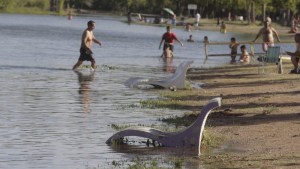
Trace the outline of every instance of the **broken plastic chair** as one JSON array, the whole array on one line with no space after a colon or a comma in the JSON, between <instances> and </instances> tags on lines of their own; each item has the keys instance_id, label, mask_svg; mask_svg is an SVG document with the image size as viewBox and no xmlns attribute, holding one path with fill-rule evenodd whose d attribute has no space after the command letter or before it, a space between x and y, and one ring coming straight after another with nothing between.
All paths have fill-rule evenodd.
<instances>
[{"instance_id":1,"label":"broken plastic chair","mask_svg":"<svg viewBox=\"0 0 300 169\"><path fill-rule=\"evenodd\" d=\"M159 145L167 147L194 147L198 148L197 150L197 154L200 155L200 150L201 142L206 121L208 116L212 110L216 108L221 106L221 97L217 97L209 101L209 103L203 107L195 122L187 128L180 131L174 132L165 132L152 128L147 127L129 128L123 130L116 133L109 138L106 142L106 144L111 144L115 141L121 140L125 137L134 136L147 138L157 142Z\"/></svg>"},{"instance_id":2,"label":"broken plastic chair","mask_svg":"<svg viewBox=\"0 0 300 169\"><path fill-rule=\"evenodd\" d=\"M164 79L158 80L143 78L139 77L129 78L124 84L127 86L132 88L137 87L140 85L151 85L158 88L168 88L172 89L183 88L185 87L185 81L186 73L189 67L193 62L194 61L184 61L178 66L174 74L171 76Z\"/></svg>"}]
</instances>

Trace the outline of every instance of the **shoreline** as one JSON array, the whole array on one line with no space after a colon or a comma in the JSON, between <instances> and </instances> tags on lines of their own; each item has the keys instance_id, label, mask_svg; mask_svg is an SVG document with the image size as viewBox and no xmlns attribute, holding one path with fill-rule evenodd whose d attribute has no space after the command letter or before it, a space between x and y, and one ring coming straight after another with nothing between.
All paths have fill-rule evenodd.
<instances>
[{"instance_id":1,"label":"shoreline","mask_svg":"<svg viewBox=\"0 0 300 169\"><path fill-rule=\"evenodd\" d=\"M259 21L253 24L247 24L247 21L231 21L226 23L227 30L227 34L229 32L234 32L253 35L253 39L254 39L256 35L263 26ZM219 32L220 30L220 26L217 26L216 23L217 21L214 19L201 19L198 27L192 26L191 27L191 31L199 30L214 31ZM275 28L278 33L281 40L287 41L294 42L294 37L295 33L289 33L290 29L290 27L286 26L282 26L276 23L273 23L273 27ZM132 24L137 24L151 26L165 27L167 25L173 25L169 23L166 23L156 24L150 23L146 23L143 21L136 21L131 23ZM192 24L194 20L194 18L188 18L185 22L185 23ZM173 27L175 27L181 29L185 29L185 26L181 25L177 25ZM127 23L127 19L123 21Z\"/></svg>"},{"instance_id":2,"label":"shoreline","mask_svg":"<svg viewBox=\"0 0 300 169\"><path fill-rule=\"evenodd\" d=\"M289 60L283 64L285 73L281 74L274 73L274 68L277 65L266 65L266 74L258 74L258 64L246 65L229 65L205 69L199 68L191 68L187 74L187 78L198 83L204 83L203 89L190 89L180 90L176 92L167 91L161 94L172 103L170 108L174 107L174 99L176 108L194 111L196 106L200 103L206 104L209 99L223 95L222 107L208 117L208 122L206 129L211 133L217 137L221 137L223 141L218 147L203 153L200 158L200 163L209 168L243 168L247 167L254 168L269 167L273 168L278 166L292 168L297 166L300 167L300 147L298 146L300 137L300 101L297 96L300 90L300 75L288 74L289 70L292 69L292 65ZM253 34L254 38L262 25L232 24L228 24L228 32L235 32ZM294 41L294 33L288 33L290 27L281 26L275 23L274 26L282 40ZM199 30L219 31L219 27L212 23L216 21L209 19L199 26ZM151 26L164 26L167 24L131 23L134 24L141 24ZM185 26L177 26L184 30Z\"/></svg>"},{"instance_id":3,"label":"shoreline","mask_svg":"<svg viewBox=\"0 0 300 169\"><path fill-rule=\"evenodd\" d=\"M300 74L288 74L293 65L289 61L283 64L285 70L283 74L277 74L274 70L275 64L268 64L266 67L266 74L258 74L258 65L230 65L206 69L192 68L187 72L187 78L192 81L204 83L204 86L200 89L187 89L175 92L166 92L162 94L169 99L172 103L177 102L178 105L185 105L182 109L194 111L194 101L202 104L215 97L222 96L222 106L211 114L208 118L207 130L216 136L225 139L217 148L213 148L211 152L205 152L200 157L202 163L209 168L219 167L226 168L257 168L268 167L275 168L279 166L289 168L300 167L300 101L298 96L300 89Z\"/></svg>"},{"instance_id":4,"label":"shoreline","mask_svg":"<svg viewBox=\"0 0 300 169\"><path fill-rule=\"evenodd\" d=\"M284 68L284 74L277 74L273 72L275 65L270 65L266 66L266 74L258 74L258 65L231 65L206 69L196 68L191 68L187 74L187 79L197 82L204 83L201 89L189 89L179 90L176 92L164 91L168 98L167 102L173 101L169 106L174 106L178 109L189 110L194 110L200 108L199 104L204 105L210 99L222 95L223 99L222 107L208 117L208 124L206 128L215 134L224 138L223 144L212 153L204 153L198 162L203 160L204 165L210 167L217 167L240 168L249 167L254 168L283 166L282 167L291 167L300 166L300 149L299 145L300 135L300 102L299 98L300 84L300 75L288 74L292 64L289 62L283 64Z\"/></svg>"}]
</instances>

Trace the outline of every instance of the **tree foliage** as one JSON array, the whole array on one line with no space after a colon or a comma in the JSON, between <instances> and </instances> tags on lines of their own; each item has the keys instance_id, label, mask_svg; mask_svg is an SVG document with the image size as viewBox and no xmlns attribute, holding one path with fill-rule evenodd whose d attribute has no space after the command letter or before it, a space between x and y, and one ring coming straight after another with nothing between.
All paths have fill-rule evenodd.
<instances>
[{"instance_id":1,"label":"tree foliage","mask_svg":"<svg viewBox=\"0 0 300 169\"><path fill-rule=\"evenodd\" d=\"M254 12L258 16L262 14L262 5L265 4L267 8L266 9L268 14L278 15L286 11L288 11L294 14L298 13L300 5L300 0L59 0L59 4L61 8L65 8L70 7L76 9L89 9L105 11L109 11L126 13L130 11L133 12L145 13L160 14L165 7L172 9L177 15L188 15L187 6L189 4L196 4L198 8L198 12L204 17L226 17L229 12L233 15L242 15L245 17L247 17L249 10L250 5L255 6ZM22 8L31 7L38 8L42 10L49 10L50 6L50 0L0 0L0 9L4 10L7 9Z\"/></svg>"},{"instance_id":2,"label":"tree foliage","mask_svg":"<svg viewBox=\"0 0 300 169\"><path fill-rule=\"evenodd\" d=\"M9 10L11 10L15 8L37 8L41 10L49 10L50 4L49 0L0 0L0 6L4 11Z\"/></svg>"}]
</instances>

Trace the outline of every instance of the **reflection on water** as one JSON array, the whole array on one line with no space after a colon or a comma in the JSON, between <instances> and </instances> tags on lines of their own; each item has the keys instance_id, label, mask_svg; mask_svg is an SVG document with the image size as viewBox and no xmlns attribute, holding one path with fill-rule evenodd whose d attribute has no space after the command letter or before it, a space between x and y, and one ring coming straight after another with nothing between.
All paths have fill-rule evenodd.
<instances>
[{"instance_id":1,"label":"reflection on water","mask_svg":"<svg viewBox=\"0 0 300 169\"><path fill-rule=\"evenodd\" d=\"M179 167L178 166L178 162L182 160L184 156L185 157L192 157L190 158L185 158L184 161L185 164L183 164L182 168L195 168L200 169L204 168L203 164L201 162L201 157L195 156L196 155L194 154L199 152L193 148L187 148L179 147L175 148L169 147L156 147L151 145L146 147L145 143L143 146L137 145L114 145L110 146L113 151L120 153L124 153L129 158L133 159L132 161L122 160L118 161L118 163L122 165L121 169L124 165L134 165L139 163L140 167L144 164L149 164L150 167L151 165L151 161L156 161L159 165L160 167L171 168L181 168ZM161 157L171 157L173 158L168 158L167 160ZM149 157L151 157L151 160L149 160Z\"/></svg>"},{"instance_id":2,"label":"reflection on water","mask_svg":"<svg viewBox=\"0 0 300 169\"><path fill-rule=\"evenodd\" d=\"M163 60L164 66L163 70L168 73L174 73L175 72L175 68L173 64L173 57L169 57L169 58L164 57L162 58Z\"/></svg>"},{"instance_id":3,"label":"reflection on water","mask_svg":"<svg viewBox=\"0 0 300 169\"><path fill-rule=\"evenodd\" d=\"M90 71L90 73L89 74L85 74L79 71L74 71L78 76L79 85L80 85L79 89L78 91L82 98L81 97L81 101L83 108L83 112L88 113L92 112L91 111L90 106L91 102L90 89L90 82L94 80L95 71Z\"/></svg>"}]
</instances>

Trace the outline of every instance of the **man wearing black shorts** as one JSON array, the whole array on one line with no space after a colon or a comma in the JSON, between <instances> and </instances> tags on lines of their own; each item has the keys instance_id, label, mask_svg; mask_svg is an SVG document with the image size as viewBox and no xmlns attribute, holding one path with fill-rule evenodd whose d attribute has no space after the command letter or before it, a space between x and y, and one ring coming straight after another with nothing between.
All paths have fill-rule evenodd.
<instances>
[{"instance_id":1,"label":"man wearing black shorts","mask_svg":"<svg viewBox=\"0 0 300 169\"><path fill-rule=\"evenodd\" d=\"M160 49L163 42L164 42L163 50L165 51L168 47L171 51L171 56L173 56L172 51L173 53L174 47L174 40L178 41L181 45L182 46L183 46L182 42L178 39L177 39L176 35L172 32L171 31L171 27L169 26L167 26L167 32L163 34L162 38L159 45L159 49ZM166 57L168 56L163 56Z\"/></svg>"},{"instance_id":2,"label":"man wearing black shorts","mask_svg":"<svg viewBox=\"0 0 300 169\"><path fill-rule=\"evenodd\" d=\"M86 28L82 35L81 45L80 52L80 56L76 64L73 66L73 70L76 70L83 62L84 61L89 61L91 62L91 66L93 70L96 68L96 64L95 60L92 55L93 53L91 49L92 43L94 42L100 45L101 47L101 42L95 38L94 34L93 36L93 31L95 27L95 22L91 20L87 24L87 30Z\"/></svg>"}]
</instances>

